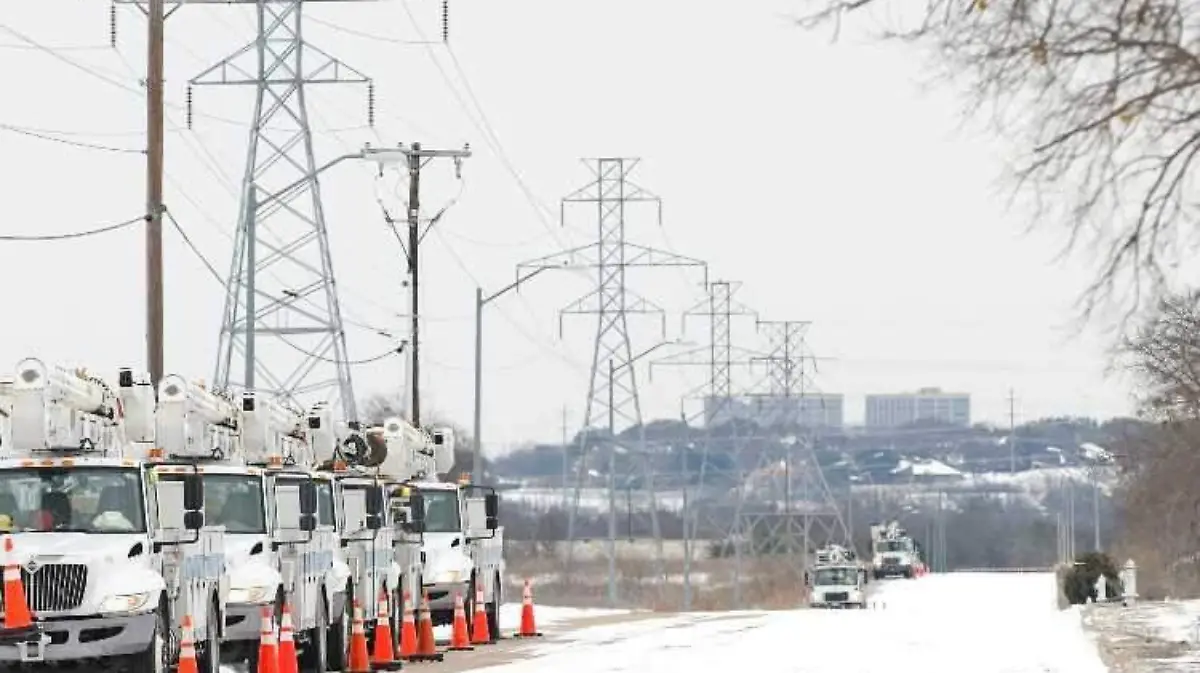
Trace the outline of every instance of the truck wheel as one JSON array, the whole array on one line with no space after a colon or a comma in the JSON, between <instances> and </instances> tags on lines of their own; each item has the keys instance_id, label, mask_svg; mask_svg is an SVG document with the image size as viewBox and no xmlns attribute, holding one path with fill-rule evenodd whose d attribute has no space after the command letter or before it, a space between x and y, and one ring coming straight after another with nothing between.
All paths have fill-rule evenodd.
<instances>
[{"instance_id":1,"label":"truck wheel","mask_svg":"<svg viewBox=\"0 0 1200 673\"><path fill-rule=\"evenodd\" d=\"M402 576L398 582L398 586L394 590L391 596L389 608L390 612L389 622L393 643L393 652L395 657L399 657L401 642L401 632L403 625L403 615L404 611L403 598L403 588L405 584L405 580Z\"/></svg>"},{"instance_id":2,"label":"truck wheel","mask_svg":"<svg viewBox=\"0 0 1200 673\"><path fill-rule=\"evenodd\" d=\"M206 673L220 673L221 644L219 623L220 614L215 601L210 601L206 625L206 638L204 646L198 654L200 670Z\"/></svg>"},{"instance_id":3,"label":"truck wheel","mask_svg":"<svg viewBox=\"0 0 1200 673\"><path fill-rule=\"evenodd\" d=\"M493 641L499 640L501 636L499 620L499 606L502 599L502 588L500 575L498 573L494 579L491 600L485 603L485 613L487 618L489 633Z\"/></svg>"},{"instance_id":4,"label":"truck wheel","mask_svg":"<svg viewBox=\"0 0 1200 673\"><path fill-rule=\"evenodd\" d=\"M141 653L131 657L131 670L143 673L169 673L172 669L172 649L169 645L169 638L170 628L168 623L167 610L163 604L155 611L154 630L146 650Z\"/></svg>"},{"instance_id":5,"label":"truck wheel","mask_svg":"<svg viewBox=\"0 0 1200 673\"><path fill-rule=\"evenodd\" d=\"M346 594L342 613L339 619L328 628L326 669L330 671L344 671L348 666L348 649L350 642L350 627L353 617L353 604L354 588L352 583L347 583L345 590Z\"/></svg>"},{"instance_id":6,"label":"truck wheel","mask_svg":"<svg viewBox=\"0 0 1200 673\"><path fill-rule=\"evenodd\" d=\"M307 645L300 655L300 666L303 671L314 673L327 673L326 665L329 655L329 626L328 603L323 597L319 602L319 606L316 616L314 629L309 633ZM323 589L320 594L324 594Z\"/></svg>"},{"instance_id":7,"label":"truck wheel","mask_svg":"<svg viewBox=\"0 0 1200 673\"><path fill-rule=\"evenodd\" d=\"M914 574L912 567L909 567L904 570L903 574L906 579L912 579Z\"/></svg>"}]
</instances>

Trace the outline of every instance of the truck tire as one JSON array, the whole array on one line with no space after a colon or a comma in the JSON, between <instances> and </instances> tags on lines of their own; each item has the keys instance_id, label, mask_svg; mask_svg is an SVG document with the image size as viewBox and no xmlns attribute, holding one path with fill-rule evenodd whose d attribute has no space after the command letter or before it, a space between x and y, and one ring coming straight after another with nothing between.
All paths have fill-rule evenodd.
<instances>
[{"instance_id":1,"label":"truck tire","mask_svg":"<svg viewBox=\"0 0 1200 673\"><path fill-rule=\"evenodd\" d=\"M314 627L308 636L306 645L300 655L300 669L307 673L324 673L328 670L326 665L329 657L329 609L327 600L323 597L319 603L319 608ZM324 595L323 588L320 593Z\"/></svg>"},{"instance_id":2,"label":"truck tire","mask_svg":"<svg viewBox=\"0 0 1200 673\"><path fill-rule=\"evenodd\" d=\"M903 572L904 578L909 579L913 578L914 572L911 567L907 567Z\"/></svg>"},{"instance_id":3,"label":"truck tire","mask_svg":"<svg viewBox=\"0 0 1200 673\"><path fill-rule=\"evenodd\" d=\"M198 669L204 673L220 673L221 642L220 631L220 613L217 606L217 600L215 595L208 606L206 636L204 647L198 650Z\"/></svg>"},{"instance_id":4,"label":"truck tire","mask_svg":"<svg viewBox=\"0 0 1200 673\"><path fill-rule=\"evenodd\" d=\"M405 581L402 575L398 581L397 586L392 592L389 599L389 625L392 636L392 648L395 657L399 657L401 642L401 632L403 624L403 589Z\"/></svg>"},{"instance_id":5,"label":"truck tire","mask_svg":"<svg viewBox=\"0 0 1200 673\"><path fill-rule=\"evenodd\" d=\"M154 612L155 618L154 622L155 626L146 650L129 658L130 670L140 673L168 673L173 670L173 649L170 645L170 638L169 613L165 604L160 604L159 608Z\"/></svg>"},{"instance_id":6,"label":"truck tire","mask_svg":"<svg viewBox=\"0 0 1200 673\"><path fill-rule=\"evenodd\" d=\"M485 613L487 618L489 634L492 638L493 642L499 640L501 636L499 618L499 606L502 600L502 587L500 574L497 572L493 582L493 592L490 601L485 603Z\"/></svg>"},{"instance_id":7,"label":"truck tire","mask_svg":"<svg viewBox=\"0 0 1200 673\"><path fill-rule=\"evenodd\" d=\"M352 619L354 588L352 582L348 582L345 588L346 596L341 617L328 628L326 670L333 671L344 671L348 666L348 650L350 642L350 627Z\"/></svg>"}]
</instances>

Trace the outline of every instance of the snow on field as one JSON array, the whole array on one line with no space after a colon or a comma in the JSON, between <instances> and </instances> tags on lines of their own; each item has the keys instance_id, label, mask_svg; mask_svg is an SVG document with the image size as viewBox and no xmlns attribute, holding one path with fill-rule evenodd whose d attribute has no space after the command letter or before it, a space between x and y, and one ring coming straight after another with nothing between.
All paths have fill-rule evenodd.
<instances>
[{"instance_id":1,"label":"snow on field","mask_svg":"<svg viewBox=\"0 0 1200 673\"><path fill-rule=\"evenodd\" d=\"M785 612L697 613L585 628L532 647L526 660L485 669L489 673L544 673L567 670L577 673L640 673L653 670L737 670L752 666L757 673L843 673L920 670L925 673L1106 673L1104 668L1075 611L1058 612L1054 604L1055 581L1049 575L999 574L954 574L879 583L876 601L882 608L863 611L800 610Z\"/></svg>"},{"instance_id":2,"label":"snow on field","mask_svg":"<svg viewBox=\"0 0 1200 673\"><path fill-rule=\"evenodd\" d=\"M1113 657L1119 659L1127 658L1143 662L1141 670L1152 670L1164 673L1200 670L1200 600L1185 601L1142 602L1126 607L1117 604L1088 606L1086 621Z\"/></svg>"}]
</instances>

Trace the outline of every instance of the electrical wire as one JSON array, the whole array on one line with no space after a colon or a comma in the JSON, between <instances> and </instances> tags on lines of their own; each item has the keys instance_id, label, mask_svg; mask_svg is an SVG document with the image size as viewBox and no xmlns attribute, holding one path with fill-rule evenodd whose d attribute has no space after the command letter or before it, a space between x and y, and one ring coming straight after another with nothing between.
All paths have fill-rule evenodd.
<instances>
[{"instance_id":1,"label":"electrical wire","mask_svg":"<svg viewBox=\"0 0 1200 673\"><path fill-rule=\"evenodd\" d=\"M142 215L125 221L80 231L58 234L32 235L0 235L0 241L17 242L36 242L57 241L78 239L111 232L126 228L149 219L147 215Z\"/></svg>"},{"instance_id":2,"label":"electrical wire","mask_svg":"<svg viewBox=\"0 0 1200 673\"><path fill-rule=\"evenodd\" d=\"M306 15L304 19L313 23L327 27L335 31L362 38L381 42L404 45L422 45L439 44L435 41L421 40L406 40L367 32L355 29L348 28L323 19L319 19L310 15Z\"/></svg>"},{"instance_id":3,"label":"electrical wire","mask_svg":"<svg viewBox=\"0 0 1200 673\"><path fill-rule=\"evenodd\" d=\"M304 348L278 334L273 336L291 348L311 358L333 364L344 364L350 366L360 366L378 362L388 357L402 353L405 346L402 344L377 355L358 360L341 360L324 356ZM186 231L168 210L167 217L169 221L195 256L199 259L214 279L223 286L225 282L215 267L194 243ZM390 336L381 331L382 336Z\"/></svg>"},{"instance_id":4,"label":"electrical wire","mask_svg":"<svg viewBox=\"0 0 1200 673\"><path fill-rule=\"evenodd\" d=\"M12 133L83 149L87 149L118 153L123 153L144 155L147 151L143 149L126 148L55 137L39 130L0 123L0 130L4 130Z\"/></svg>"}]
</instances>

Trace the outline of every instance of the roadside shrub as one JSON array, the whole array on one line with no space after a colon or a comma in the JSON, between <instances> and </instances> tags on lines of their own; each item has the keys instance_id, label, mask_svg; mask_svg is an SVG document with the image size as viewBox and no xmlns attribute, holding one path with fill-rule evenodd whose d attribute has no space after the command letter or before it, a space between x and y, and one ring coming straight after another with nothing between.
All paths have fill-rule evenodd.
<instances>
[{"instance_id":1,"label":"roadside shrub","mask_svg":"<svg viewBox=\"0 0 1200 673\"><path fill-rule=\"evenodd\" d=\"M1067 571L1063 584L1063 592L1069 604L1083 604L1097 599L1095 583L1102 574L1106 579L1106 599L1120 597L1121 591L1118 569L1112 558L1105 554L1097 552L1090 552L1079 557L1076 561L1076 565Z\"/></svg>"}]
</instances>

